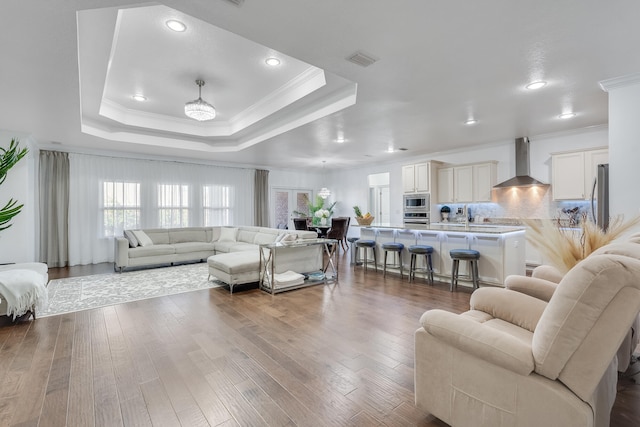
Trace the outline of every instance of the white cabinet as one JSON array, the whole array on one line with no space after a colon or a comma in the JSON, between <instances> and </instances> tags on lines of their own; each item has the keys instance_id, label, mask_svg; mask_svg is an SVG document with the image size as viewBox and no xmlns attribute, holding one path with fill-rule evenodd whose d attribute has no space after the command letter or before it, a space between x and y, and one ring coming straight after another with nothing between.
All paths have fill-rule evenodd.
<instances>
[{"instance_id":1,"label":"white cabinet","mask_svg":"<svg viewBox=\"0 0 640 427\"><path fill-rule=\"evenodd\" d=\"M454 167L454 202L460 203L471 202L473 201L473 165L468 165L466 166L460 166Z\"/></svg>"},{"instance_id":2,"label":"white cabinet","mask_svg":"<svg viewBox=\"0 0 640 427\"><path fill-rule=\"evenodd\" d=\"M416 164L402 166L402 184L404 193L433 193L433 181L435 177L435 173L434 169L438 167L433 162L425 162Z\"/></svg>"},{"instance_id":3,"label":"white cabinet","mask_svg":"<svg viewBox=\"0 0 640 427\"><path fill-rule=\"evenodd\" d=\"M447 168L441 168L438 170L437 177L438 185L437 183L438 193L438 203L454 203L454 167L449 167Z\"/></svg>"},{"instance_id":4,"label":"white cabinet","mask_svg":"<svg viewBox=\"0 0 640 427\"><path fill-rule=\"evenodd\" d=\"M490 163L473 164L473 202L492 202L492 191L493 187L496 183L497 178L496 173L496 162L488 162Z\"/></svg>"},{"instance_id":5,"label":"white cabinet","mask_svg":"<svg viewBox=\"0 0 640 427\"><path fill-rule=\"evenodd\" d=\"M458 203L491 202L491 192L493 187L496 183L496 162L481 163L440 168L437 175L438 179L438 203Z\"/></svg>"},{"instance_id":6,"label":"white cabinet","mask_svg":"<svg viewBox=\"0 0 640 427\"><path fill-rule=\"evenodd\" d=\"M603 163L608 163L608 149L605 148L601 149L559 153L552 154L552 188L554 200L583 200L590 199L593 182L593 180L597 172L597 165Z\"/></svg>"}]
</instances>

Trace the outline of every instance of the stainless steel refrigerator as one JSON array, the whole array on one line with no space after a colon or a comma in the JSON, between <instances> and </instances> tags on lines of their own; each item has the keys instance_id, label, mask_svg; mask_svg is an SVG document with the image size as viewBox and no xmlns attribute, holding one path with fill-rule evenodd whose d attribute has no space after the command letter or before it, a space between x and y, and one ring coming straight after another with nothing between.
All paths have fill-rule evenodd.
<instances>
[{"instance_id":1,"label":"stainless steel refrigerator","mask_svg":"<svg viewBox=\"0 0 640 427\"><path fill-rule=\"evenodd\" d=\"M606 231L609 225L609 221L610 217L609 212L609 164L598 164L596 178L594 179L591 197L591 209L594 222L602 229Z\"/></svg>"}]
</instances>

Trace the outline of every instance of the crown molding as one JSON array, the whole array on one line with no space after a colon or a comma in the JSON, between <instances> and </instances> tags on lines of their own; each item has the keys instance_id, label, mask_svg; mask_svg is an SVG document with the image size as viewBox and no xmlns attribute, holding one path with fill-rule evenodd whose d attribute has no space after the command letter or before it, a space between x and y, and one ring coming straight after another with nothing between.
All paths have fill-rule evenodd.
<instances>
[{"instance_id":1,"label":"crown molding","mask_svg":"<svg viewBox=\"0 0 640 427\"><path fill-rule=\"evenodd\" d=\"M640 84L640 73L634 73L627 75L604 80L600 81L599 84L603 91L608 92L613 89L617 89L633 85Z\"/></svg>"}]
</instances>

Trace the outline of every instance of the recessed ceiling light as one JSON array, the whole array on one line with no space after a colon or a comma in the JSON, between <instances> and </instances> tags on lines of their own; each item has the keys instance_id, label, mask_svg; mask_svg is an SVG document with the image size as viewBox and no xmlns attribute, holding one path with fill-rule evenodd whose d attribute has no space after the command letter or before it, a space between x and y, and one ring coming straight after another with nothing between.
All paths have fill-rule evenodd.
<instances>
[{"instance_id":1,"label":"recessed ceiling light","mask_svg":"<svg viewBox=\"0 0 640 427\"><path fill-rule=\"evenodd\" d=\"M169 20L165 23L167 27L176 32L184 32L186 29L186 25L183 23L179 21L175 20Z\"/></svg>"},{"instance_id":2,"label":"recessed ceiling light","mask_svg":"<svg viewBox=\"0 0 640 427\"><path fill-rule=\"evenodd\" d=\"M546 86L547 82L543 81L535 81L526 85L525 88L529 90L534 90L539 89L545 86Z\"/></svg>"},{"instance_id":3,"label":"recessed ceiling light","mask_svg":"<svg viewBox=\"0 0 640 427\"><path fill-rule=\"evenodd\" d=\"M280 65L281 61L278 58L272 57L265 59L265 63L270 66L276 66Z\"/></svg>"},{"instance_id":4,"label":"recessed ceiling light","mask_svg":"<svg viewBox=\"0 0 640 427\"><path fill-rule=\"evenodd\" d=\"M141 102L143 102L147 100L147 99L144 95L140 94L136 94L131 97L136 101Z\"/></svg>"},{"instance_id":5,"label":"recessed ceiling light","mask_svg":"<svg viewBox=\"0 0 640 427\"><path fill-rule=\"evenodd\" d=\"M386 152L389 153L393 153L394 151L393 147L389 147Z\"/></svg>"},{"instance_id":6,"label":"recessed ceiling light","mask_svg":"<svg viewBox=\"0 0 640 427\"><path fill-rule=\"evenodd\" d=\"M467 125L472 125L477 123L477 120L476 120L472 118L470 119L469 119L464 123Z\"/></svg>"},{"instance_id":7,"label":"recessed ceiling light","mask_svg":"<svg viewBox=\"0 0 640 427\"><path fill-rule=\"evenodd\" d=\"M576 113L571 112L567 112L567 113L560 114L559 117L561 119L567 119L572 118L576 116Z\"/></svg>"},{"instance_id":8,"label":"recessed ceiling light","mask_svg":"<svg viewBox=\"0 0 640 427\"><path fill-rule=\"evenodd\" d=\"M345 139L343 137L339 137L334 141L337 143L341 144L345 142Z\"/></svg>"}]
</instances>

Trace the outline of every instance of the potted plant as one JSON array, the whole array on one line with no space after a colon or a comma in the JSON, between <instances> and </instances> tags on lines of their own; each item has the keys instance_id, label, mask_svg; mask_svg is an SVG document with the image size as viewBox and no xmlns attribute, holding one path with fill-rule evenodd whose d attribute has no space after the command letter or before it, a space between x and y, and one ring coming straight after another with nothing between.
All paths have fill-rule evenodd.
<instances>
[{"instance_id":1,"label":"potted plant","mask_svg":"<svg viewBox=\"0 0 640 427\"><path fill-rule=\"evenodd\" d=\"M19 150L19 142L14 139L12 139L8 149L0 148L0 185L5 181L8 171L27 154L28 150L25 148ZM0 208L0 231L8 228L13 224L10 224L11 219L20 213L23 206L23 204L16 206L18 201L11 198L1 210Z\"/></svg>"},{"instance_id":2,"label":"potted plant","mask_svg":"<svg viewBox=\"0 0 640 427\"><path fill-rule=\"evenodd\" d=\"M440 210L442 221L443 222L448 222L449 213L451 212L451 208L446 205L444 205Z\"/></svg>"}]
</instances>

